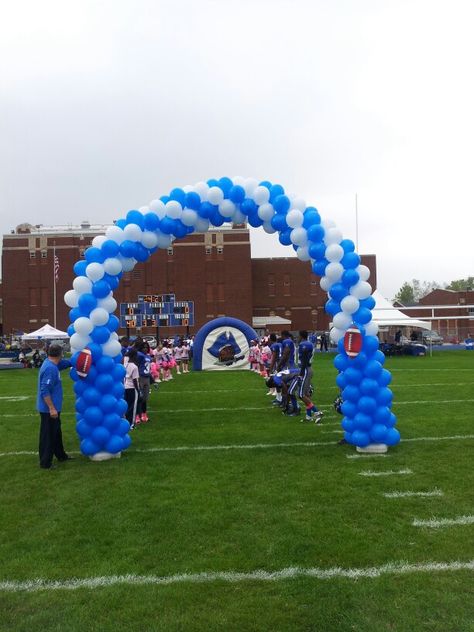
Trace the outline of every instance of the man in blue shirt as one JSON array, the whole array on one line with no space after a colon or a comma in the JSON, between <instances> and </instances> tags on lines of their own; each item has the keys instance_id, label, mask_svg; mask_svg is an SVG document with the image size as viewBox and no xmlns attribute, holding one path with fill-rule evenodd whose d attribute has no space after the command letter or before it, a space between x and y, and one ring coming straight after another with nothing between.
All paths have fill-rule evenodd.
<instances>
[{"instance_id":1,"label":"man in blue shirt","mask_svg":"<svg viewBox=\"0 0 474 632\"><path fill-rule=\"evenodd\" d=\"M301 379L298 386L298 394L301 400L305 403L306 411L306 417L301 421L313 421L318 424L320 423L323 415L322 411L319 411L312 401L311 396L312 389L311 382L313 374L311 364L314 351L314 346L308 339L308 332L302 329L299 333L299 341L298 350L300 373Z\"/></svg>"},{"instance_id":2,"label":"man in blue shirt","mask_svg":"<svg viewBox=\"0 0 474 632\"><path fill-rule=\"evenodd\" d=\"M277 368L277 372L287 369L293 369L295 366L295 345L291 333L287 330L283 330L282 333L281 353L281 357L278 363Z\"/></svg>"},{"instance_id":3,"label":"man in blue shirt","mask_svg":"<svg viewBox=\"0 0 474 632\"><path fill-rule=\"evenodd\" d=\"M56 467L52 464L53 455L60 461L66 461L72 459L65 451L63 447L60 416L63 399L63 392L60 371L72 366L70 361L62 359L62 346L53 343L48 350L48 356L40 368L38 379L37 406L41 419L39 442L39 452L40 468L49 469Z\"/></svg>"}]
</instances>

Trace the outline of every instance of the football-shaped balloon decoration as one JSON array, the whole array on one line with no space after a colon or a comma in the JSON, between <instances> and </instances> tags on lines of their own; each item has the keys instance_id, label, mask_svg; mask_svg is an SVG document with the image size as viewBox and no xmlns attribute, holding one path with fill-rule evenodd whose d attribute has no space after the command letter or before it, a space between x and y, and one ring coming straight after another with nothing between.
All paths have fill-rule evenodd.
<instances>
[{"instance_id":1,"label":"football-shaped balloon decoration","mask_svg":"<svg viewBox=\"0 0 474 632\"><path fill-rule=\"evenodd\" d=\"M75 365L76 371L78 376L82 378L86 378L89 372L91 366L92 360L92 354L89 348L85 348L78 354L77 359Z\"/></svg>"},{"instance_id":2,"label":"football-shaped balloon decoration","mask_svg":"<svg viewBox=\"0 0 474 632\"><path fill-rule=\"evenodd\" d=\"M277 233L280 243L293 247L299 260L310 262L313 272L320 277L320 286L329 294L325 309L333 318L332 338L340 347L334 363L340 372L337 382L342 389L343 424L347 441L361 448L372 443L396 444L400 437L394 426L396 421L391 409L390 373L383 368L384 356L378 347L377 328L371 321L374 304L368 268L362 264L352 241L344 238L332 221L323 221L317 209L307 205L303 199L286 194L282 185L240 177L222 177L171 190L169 194L150 201L148 205L130 211L106 230L105 234L94 238L83 259L74 264L75 279L64 299L70 310L71 325L68 329L73 354L71 376L75 383L77 429L82 454L93 456L99 454L115 455L130 446L129 426L124 417L126 409L123 382L125 372L117 332L120 322L114 314L117 304L113 296L123 274L132 270L138 262L144 262L158 249L168 248L174 240L195 232L201 233L216 225L247 223L268 233ZM90 352L90 367L84 355L86 347ZM344 343L346 331L349 335L346 351Z\"/></svg>"}]
</instances>

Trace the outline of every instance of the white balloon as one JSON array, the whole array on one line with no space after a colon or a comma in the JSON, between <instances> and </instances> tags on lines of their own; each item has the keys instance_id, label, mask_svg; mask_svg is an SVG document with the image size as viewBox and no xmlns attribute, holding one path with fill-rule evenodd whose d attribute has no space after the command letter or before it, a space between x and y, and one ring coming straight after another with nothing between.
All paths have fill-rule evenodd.
<instances>
[{"instance_id":1,"label":"white balloon","mask_svg":"<svg viewBox=\"0 0 474 632\"><path fill-rule=\"evenodd\" d=\"M86 274L89 279L93 282L95 282L103 278L105 273L104 266L98 262L94 262L87 265L86 270Z\"/></svg>"},{"instance_id":2,"label":"white balloon","mask_svg":"<svg viewBox=\"0 0 474 632\"><path fill-rule=\"evenodd\" d=\"M333 283L327 276L323 276L320 280L320 288L327 292L329 290Z\"/></svg>"},{"instance_id":3,"label":"white balloon","mask_svg":"<svg viewBox=\"0 0 474 632\"><path fill-rule=\"evenodd\" d=\"M296 197L297 198L292 199L291 203L291 207L298 210L302 212L306 209L306 203L304 199Z\"/></svg>"},{"instance_id":4,"label":"white balloon","mask_svg":"<svg viewBox=\"0 0 474 632\"><path fill-rule=\"evenodd\" d=\"M140 241L142 236L142 229L136 224L127 224L124 229L125 240Z\"/></svg>"},{"instance_id":5,"label":"white balloon","mask_svg":"<svg viewBox=\"0 0 474 632\"><path fill-rule=\"evenodd\" d=\"M326 259L331 262L339 262L344 255L344 250L338 243L334 243L326 247L325 255Z\"/></svg>"},{"instance_id":6,"label":"white balloon","mask_svg":"<svg viewBox=\"0 0 474 632\"><path fill-rule=\"evenodd\" d=\"M142 243L146 248L151 249L157 246L158 240L156 233L151 231L144 231L142 237Z\"/></svg>"},{"instance_id":7,"label":"white balloon","mask_svg":"<svg viewBox=\"0 0 474 632\"><path fill-rule=\"evenodd\" d=\"M298 258L302 261L309 261L311 258L308 251L308 247L306 246L300 246L296 252Z\"/></svg>"},{"instance_id":8,"label":"white balloon","mask_svg":"<svg viewBox=\"0 0 474 632\"><path fill-rule=\"evenodd\" d=\"M272 205L268 203L259 206L257 213L261 220L265 221L263 222L269 221L272 219L275 213L274 209Z\"/></svg>"},{"instance_id":9,"label":"white balloon","mask_svg":"<svg viewBox=\"0 0 474 632\"><path fill-rule=\"evenodd\" d=\"M110 335L109 340L118 340L119 338L118 334L116 332L112 332Z\"/></svg>"},{"instance_id":10,"label":"white balloon","mask_svg":"<svg viewBox=\"0 0 474 632\"><path fill-rule=\"evenodd\" d=\"M252 193L251 197L257 205L265 204L269 202L270 192L268 188L263 186L257 186Z\"/></svg>"},{"instance_id":11,"label":"white balloon","mask_svg":"<svg viewBox=\"0 0 474 632\"><path fill-rule=\"evenodd\" d=\"M182 187L182 188L185 193L195 192L195 190L193 186L191 185L186 185Z\"/></svg>"},{"instance_id":12,"label":"white balloon","mask_svg":"<svg viewBox=\"0 0 474 632\"><path fill-rule=\"evenodd\" d=\"M116 257L112 257L106 259L103 264L105 272L110 275L118 275L122 270L122 264L120 260Z\"/></svg>"},{"instance_id":13,"label":"white balloon","mask_svg":"<svg viewBox=\"0 0 474 632\"><path fill-rule=\"evenodd\" d=\"M270 221L264 221L263 225L262 226L264 230L267 234L273 234L278 231L275 231L277 230L273 228Z\"/></svg>"},{"instance_id":14,"label":"white balloon","mask_svg":"<svg viewBox=\"0 0 474 632\"><path fill-rule=\"evenodd\" d=\"M241 211L237 209L234 214L233 217L233 223L234 225L239 224L245 224L247 217Z\"/></svg>"},{"instance_id":15,"label":"white balloon","mask_svg":"<svg viewBox=\"0 0 474 632\"><path fill-rule=\"evenodd\" d=\"M247 199L248 198L250 198L252 194L257 187L258 186L258 182L256 179L252 178L247 178L242 186L244 187Z\"/></svg>"},{"instance_id":16,"label":"white balloon","mask_svg":"<svg viewBox=\"0 0 474 632\"><path fill-rule=\"evenodd\" d=\"M70 338L70 342L71 348L76 348L74 349L80 350L84 349L91 341L91 339L89 336L85 336L78 333L74 333Z\"/></svg>"},{"instance_id":17,"label":"white balloon","mask_svg":"<svg viewBox=\"0 0 474 632\"><path fill-rule=\"evenodd\" d=\"M208 200L211 204L215 205L219 205L224 199L224 194L221 188L216 186L214 186L209 188L208 193Z\"/></svg>"},{"instance_id":18,"label":"white balloon","mask_svg":"<svg viewBox=\"0 0 474 632\"><path fill-rule=\"evenodd\" d=\"M114 241L119 245L125 240L125 236L123 230L118 226L112 225L114 226L109 226L106 231L106 237Z\"/></svg>"},{"instance_id":19,"label":"white balloon","mask_svg":"<svg viewBox=\"0 0 474 632\"><path fill-rule=\"evenodd\" d=\"M196 222L197 222L198 216L197 212L193 209L185 208L182 213L181 219L182 223L186 226L195 226Z\"/></svg>"},{"instance_id":20,"label":"white balloon","mask_svg":"<svg viewBox=\"0 0 474 632\"><path fill-rule=\"evenodd\" d=\"M97 235L99 236L95 236L92 241L92 246L95 247L100 248L105 241L107 241L107 237L106 237L103 235Z\"/></svg>"},{"instance_id":21,"label":"white balloon","mask_svg":"<svg viewBox=\"0 0 474 632\"><path fill-rule=\"evenodd\" d=\"M148 206L143 206L139 208L138 211L144 215L150 211L150 207Z\"/></svg>"},{"instance_id":22,"label":"white balloon","mask_svg":"<svg viewBox=\"0 0 474 632\"><path fill-rule=\"evenodd\" d=\"M114 312L115 311L117 307L117 303L115 299L113 297L111 292L107 297L98 300L98 307L100 307L107 311L109 314Z\"/></svg>"},{"instance_id":23,"label":"white balloon","mask_svg":"<svg viewBox=\"0 0 474 632\"><path fill-rule=\"evenodd\" d=\"M369 277L370 277L370 270L367 266L363 265L359 265L356 269L359 275L361 281L368 281Z\"/></svg>"},{"instance_id":24,"label":"white balloon","mask_svg":"<svg viewBox=\"0 0 474 632\"><path fill-rule=\"evenodd\" d=\"M100 326L104 325L108 322L109 318L109 312L103 307L97 307L91 311L90 316L90 320L93 326Z\"/></svg>"},{"instance_id":25,"label":"white balloon","mask_svg":"<svg viewBox=\"0 0 474 632\"><path fill-rule=\"evenodd\" d=\"M157 234L157 244L160 249L168 248L172 242L171 236L160 232L158 233Z\"/></svg>"},{"instance_id":26,"label":"white balloon","mask_svg":"<svg viewBox=\"0 0 474 632\"><path fill-rule=\"evenodd\" d=\"M223 217L230 218L235 214L236 208L235 204L230 200L226 199L224 199L219 205L219 212Z\"/></svg>"},{"instance_id":27,"label":"white balloon","mask_svg":"<svg viewBox=\"0 0 474 632\"><path fill-rule=\"evenodd\" d=\"M300 246L304 246L307 244L308 240L307 236L307 232L305 228L299 227L301 228L295 228L291 231L290 236L291 242L296 245Z\"/></svg>"},{"instance_id":28,"label":"white balloon","mask_svg":"<svg viewBox=\"0 0 474 632\"><path fill-rule=\"evenodd\" d=\"M325 275L334 283L340 280L344 271L343 267L340 263L332 262L327 265L325 269Z\"/></svg>"},{"instance_id":29,"label":"white balloon","mask_svg":"<svg viewBox=\"0 0 474 632\"><path fill-rule=\"evenodd\" d=\"M207 201L207 197L209 189L208 183L201 181L194 185L195 190L198 194L202 202Z\"/></svg>"},{"instance_id":30,"label":"white balloon","mask_svg":"<svg viewBox=\"0 0 474 632\"><path fill-rule=\"evenodd\" d=\"M342 241L342 233L338 228L332 227L325 230L324 241L325 245L338 244Z\"/></svg>"},{"instance_id":31,"label":"white balloon","mask_svg":"<svg viewBox=\"0 0 474 632\"><path fill-rule=\"evenodd\" d=\"M83 276L79 276L74 279L73 283L73 287L75 291L79 294L90 293L92 288L92 281L88 278Z\"/></svg>"},{"instance_id":32,"label":"white balloon","mask_svg":"<svg viewBox=\"0 0 474 632\"><path fill-rule=\"evenodd\" d=\"M333 316L333 323L334 327L341 330L345 330L349 327L352 322L352 317L347 314L343 312L341 312Z\"/></svg>"},{"instance_id":33,"label":"white balloon","mask_svg":"<svg viewBox=\"0 0 474 632\"><path fill-rule=\"evenodd\" d=\"M335 343L337 343L344 336L345 332L345 330L339 329L335 327L333 327L330 331L330 339Z\"/></svg>"},{"instance_id":34,"label":"white balloon","mask_svg":"<svg viewBox=\"0 0 474 632\"><path fill-rule=\"evenodd\" d=\"M358 298L359 299L363 299L369 297L372 293L372 289L369 283L364 281L360 281L350 289L350 294Z\"/></svg>"},{"instance_id":35,"label":"white balloon","mask_svg":"<svg viewBox=\"0 0 474 632\"><path fill-rule=\"evenodd\" d=\"M290 228L298 228L302 226L304 219L303 213L299 210L293 208L287 213L286 218L286 222Z\"/></svg>"},{"instance_id":36,"label":"white balloon","mask_svg":"<svg viewBox=\"0 0 474 632\"><path fill-rule=\"evenodd\" d=\"M134 258L128 258L124 257L120 254L118 257L121 263L123 272L127 272L132 271L137 262Z\"/></svg>"},{"instance_id":37,"label":"white balloon","mask_svg":"<svg viewBox=\"0 0 474 632\"><path fill-rule=\"evenodd\" d=\"M84 317L79 317L74 323L74 328L76 333L82 336L88 336L94 328L94 324L91 322L90 318Z\"/></svg>"},{"instance_id":38,"label":"white balloon","mask_svg":"<svg viewBox=\"0 0 474 632\"><path fill-rule=\"evenodd\" d=\"M174 200L169 200L165 205L165 213L169 218L174 219L180 219L182 212L182 206L178 201Z\"/></svg>"},{"instance_id":39,"label":"white balloon","mask_svg":"<svg viewBox=\"0 0 474 632\"><path fill-rule=\"evenodd\" d=\"M322 221L321 220L321 224L325 230L325 231L336 226L336 223L332 220L327 219Z\"/></svg>"},{"instance_id":40,"label":"white balloon","mask_svg":"<svg viewBox=\"0 0 474 632\"><path fill-rule=\"evenodd\" d=\"M241 186L243 187L245 183L245 178L241 176L235 176L231 178L235 186Z\"/></svg>"},{"instance_id":41,"label":"white balloon","mask_svg":"<svg viewBox=\"0 0 474 632\"><path fill-rule=\"evenodd\" d=\"M365 325L365 329L366 335L375 336L377 335L379 330L379 326L374 322L372 321Z\"/></svg>"},{"instance_id":42,"label":"white balloon","mask_svg":"<svg viewBox=\"0 0 474 632\"><path fill-rule=\"evenodd\" d=\"M350 295L346 295L341 301L340 303L342 311L348 314L352 314L356 312L359 308L360 304L357 297Z\"/></svg>"},{"instance_id":43,"label":"white balloon","mask_svg":"<svg viewBox=\"0 0 474 632\"><path fill-rule=\"evenodd\" d=\"M149 206L152 211L156 213L159 218L159 219L163 219L166 213L165 212L165 207L164 203L160 200L159 199L155 199L150 202Z\"/></svg>"},{"instance_id":44,"label":"white balloon","mask_svg":"<svg viewBox=\"0 0 474 632\"><path fill-rule=\"evenodd\" d=\"M121 346L120 342L112 339L102 345L103 354L110 357L114 357L118 356L121 352Z\"/></svg>"},{"instance_id":45,"label":"white balloon","mask_svg":"<svg viewBox=\"0 0 474 632\"><path fill-rule=\"evenodd\" d=\"M79 298L79 294L74 290L72 289L68 291L67 291L64 296L64 301L68 306L72 308L77 307Z\"/></svg>"},{"instance_id":46,"label":"white balloon","mask_svg":"<svg viewBox=\"0 0 474 632\"><path fill-rule=\"evenodd\" d=\"M209 228L209 220L201 217L197 220L195 227L196 232L200 233L207 232Z\"/></svg>"}]
</instances>

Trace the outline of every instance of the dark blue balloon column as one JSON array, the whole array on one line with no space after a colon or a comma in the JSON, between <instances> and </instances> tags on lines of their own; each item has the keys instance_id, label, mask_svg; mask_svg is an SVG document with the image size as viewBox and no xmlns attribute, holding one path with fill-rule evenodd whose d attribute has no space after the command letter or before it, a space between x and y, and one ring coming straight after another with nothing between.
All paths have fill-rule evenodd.
<instances>
[{"instance_id":1,"label":"dark blue balloon column","mask_svg":"<svg viewBox=\"0 0 474 632\"><path fill-rule=\"evenodd\" d=\"M80 351L86 347L92 351L92 367L88 377L82 380L72 368L71 372L76 396L77 431L81 441L81 450L85 455L116 454L130 446L129 427L123 416L126 410L123 382L124 373L117 333L119 321L113 314L117 306L113 294L124 272L132 270L137 262L144 262L159 248L168 248L174 240L195 232L206 232L210 227L246 222L253 227L261 227L268 233L277 233L280 243L293 247L300 260L311 262L313 272L320 277L321 287L329 294L325 310L334 318L331 336L340 346L334 365L340 372L336 380L342 391L345 437L350 444L363 448L371 444L395 445L401 438L394 427L396 420L391 410L392 393L388 387L392 375L383 367L385 357L379 349L376 326L371 321L374 304L367 266L362 266L352 240L344 239L332 221L322 221L319 212L301 199L288 196L281 185L252 179L223 177L172 190L168 195L151 201L148 206L130 212L107 230L105 236L95 237L83 260L75 263L73 288L66 293L65 302L71 307L69 332L74 361ZM354 324L362 331L363 350L353 359L344 351L343 338L346 330Z\"/></svg>"}]
</instances>

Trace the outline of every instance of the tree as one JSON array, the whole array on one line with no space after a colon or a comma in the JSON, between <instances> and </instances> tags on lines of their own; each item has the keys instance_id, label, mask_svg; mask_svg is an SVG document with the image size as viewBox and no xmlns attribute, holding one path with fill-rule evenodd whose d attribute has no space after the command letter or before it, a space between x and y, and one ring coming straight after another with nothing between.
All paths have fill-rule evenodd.
<instances>
[{"instance_id":1,"label":"tree","mask_svg":"<svg viewBox=\"0 0 474 632\"><path fill-rule=\"evenodd\" d=\"M447 285L446 289L457 291L465 291L474 289L474 277L471 276L466 279L462 279L451 281L449 285Z\"/></svg>"},{"instance_id":2,"label":"tree","mask_svg":"<svg viewBox=\"0 0 474 632\"><path fill-rule=\"evenodd\" d=\"M417 279L413 279L411 284L406 281L395 296L394 300L398 301L405 306L409 306L418 303L420 299L428 294L435 289L441 288L443 285L435 281L427 282L421 282Z\"/></svg>"},{"instance_id":3,"label":"tree","mask_svg":"<svg viewBox=\"0 0 474 632\"><path fill-rule=\"evenodd\" d=\"M396 295L395 294L394 300L399 302L403 305L407 306L411 305L415 303L414 289L409 283L405 282Z\"/></svg>"}]
</instances>

